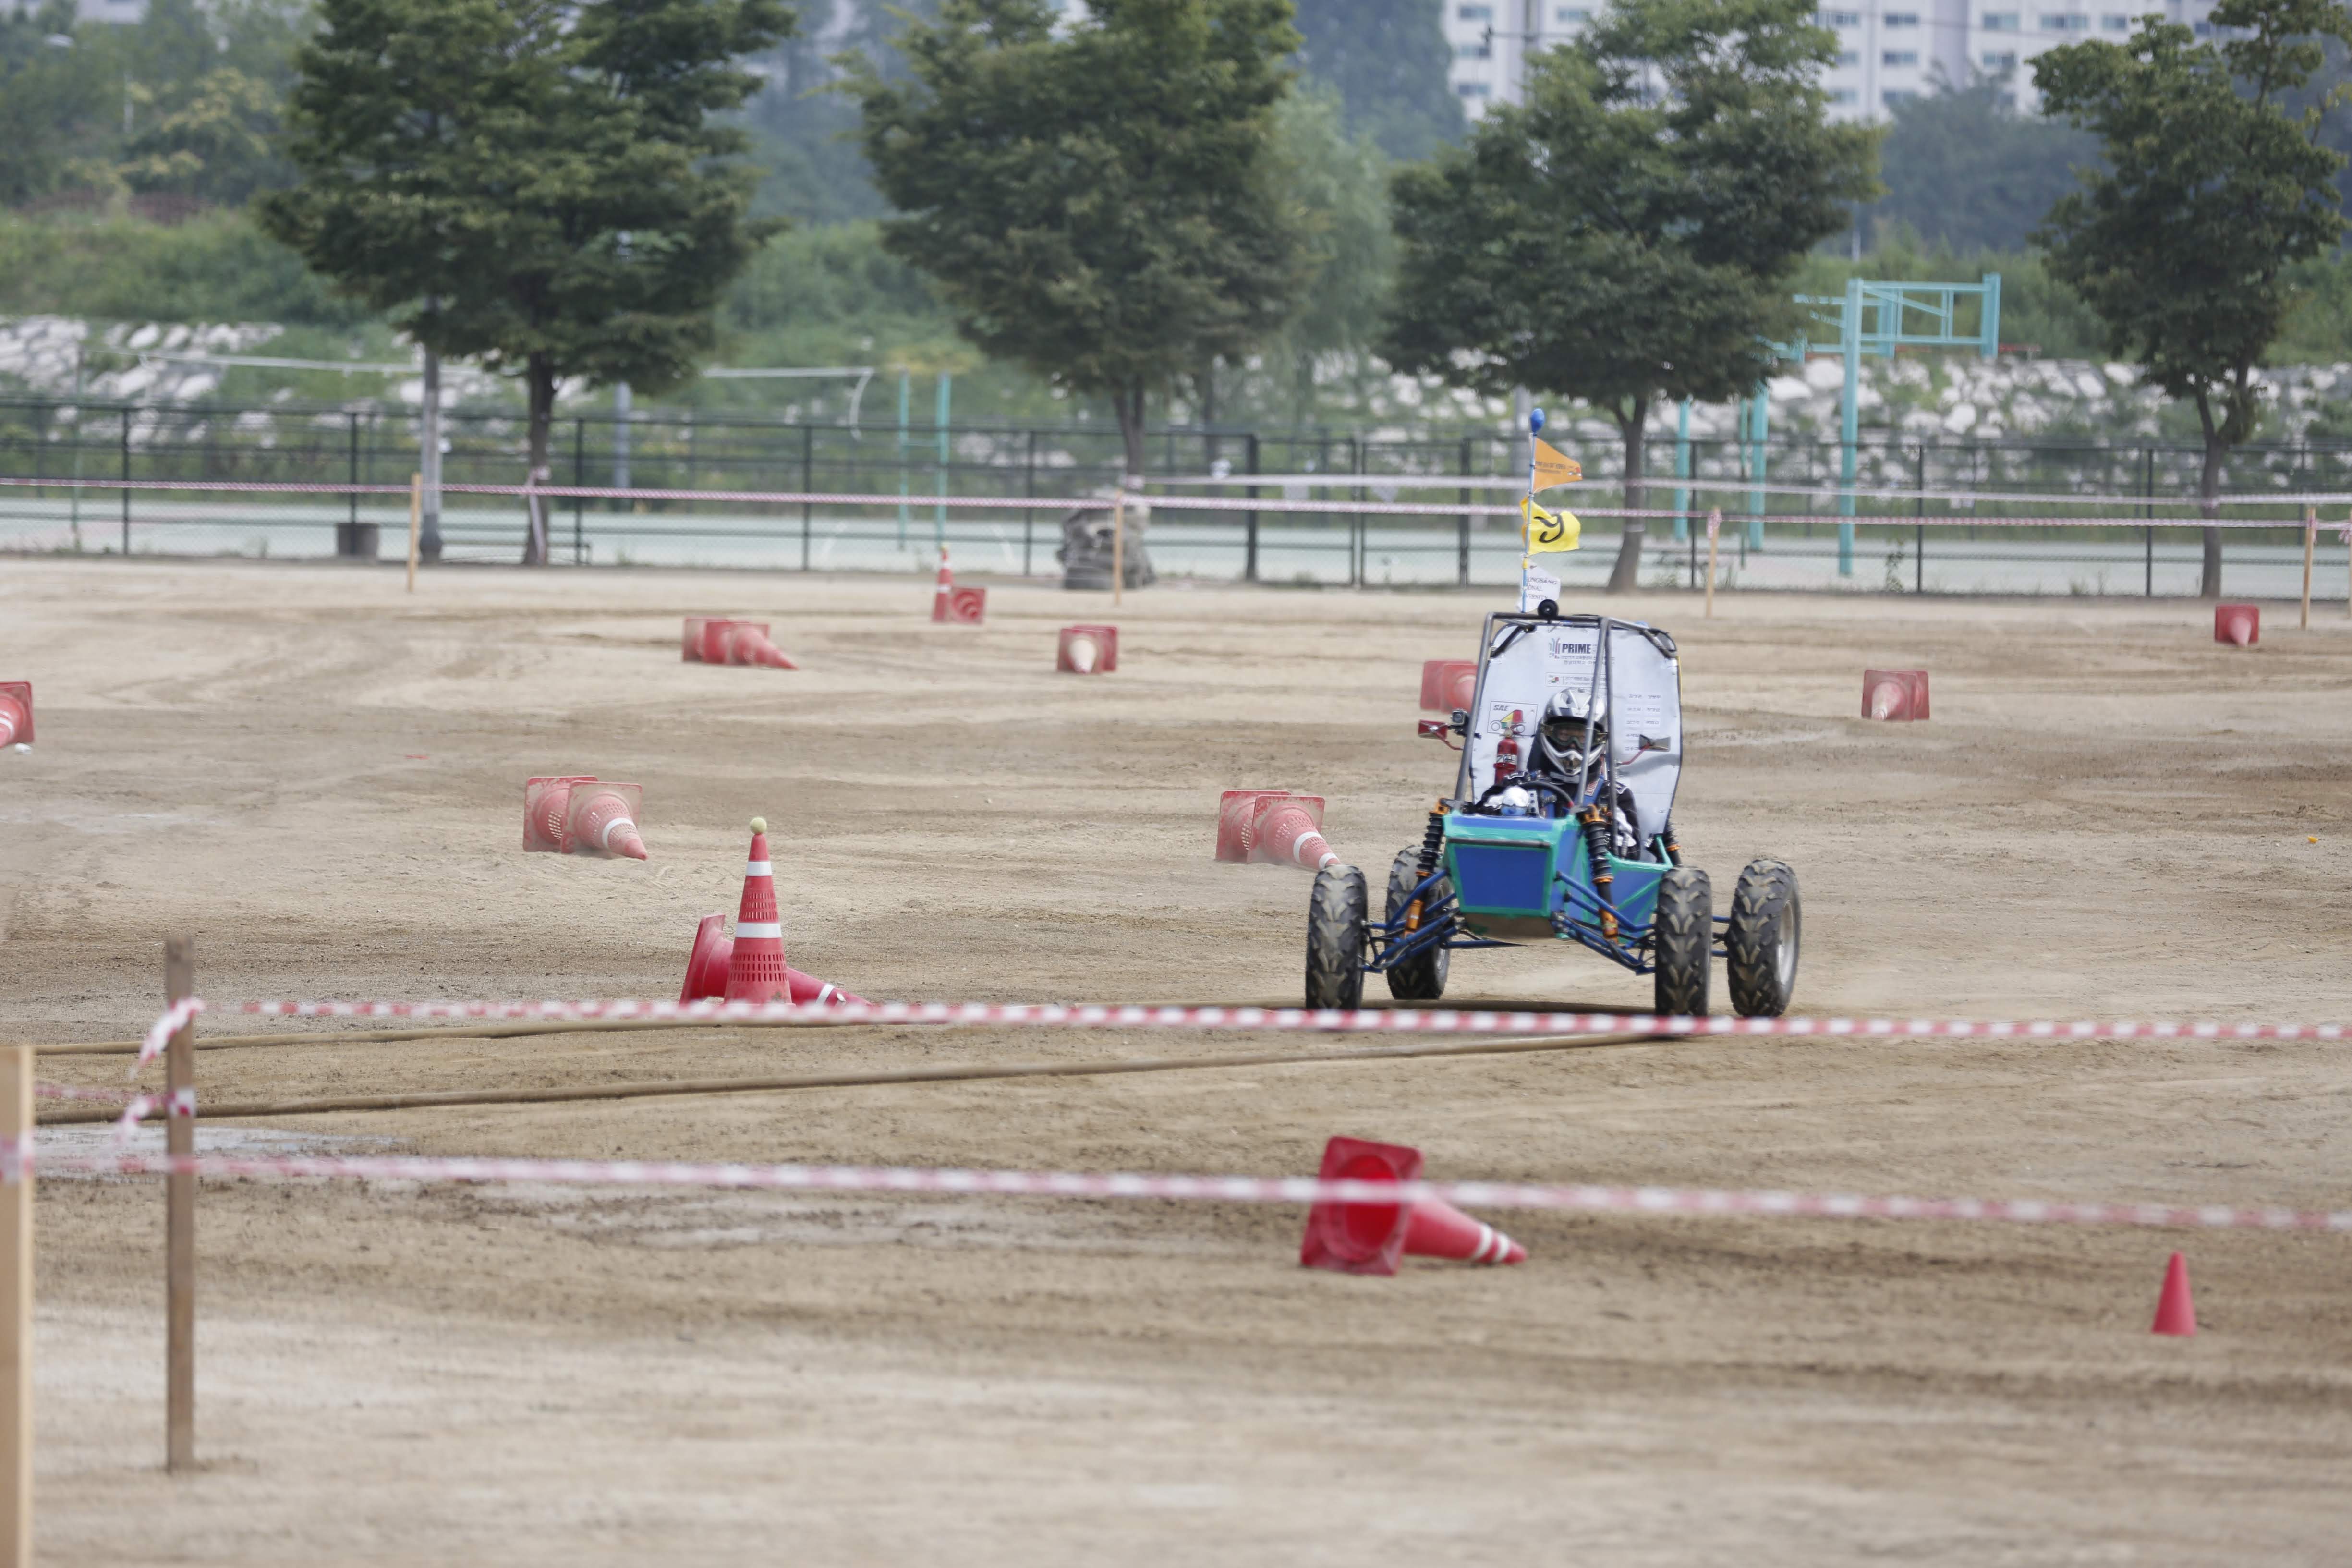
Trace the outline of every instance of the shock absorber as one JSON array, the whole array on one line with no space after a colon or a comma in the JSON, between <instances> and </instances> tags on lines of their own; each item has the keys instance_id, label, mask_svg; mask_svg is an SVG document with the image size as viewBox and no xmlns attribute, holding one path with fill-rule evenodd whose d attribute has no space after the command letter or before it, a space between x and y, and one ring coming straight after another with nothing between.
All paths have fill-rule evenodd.
<instances>
[{"instance_id":1,"label":"shock absorber","mask_svg":"<svg viewBox=\"0 0 2352 1568\"><path fill-rule=\"evenodd\" d=\"M1601 923L1604 939L1614 941L1618 933L1617 921L1612 907L1613 873L1609 859L1610 815L1604 805L1597 801L1580 816L1595 891L1601 902Z\"/></svg>"},{"instance_id":2,"label":"shock absorber","mask_svg":"<svg viewBox=\"0 0 2352 1568\"><path fill-rule=\"evenodd\" d=\"M1660 837L1664 853L1670 865L1676 868L1681 867L1683 863L1673 823L1669 816Z\"/></svg>"},{"instance_id":3,"label":"shock absorber","mask_svg":"<svg viewBox=\"0 0 2352 1568\"><path fill-rule=\"evenodd\" d=\"M1430 812L1417 865L1418 872L1416 887L1426 882L1435 870L1442 851L1444 830L1445 802L1439 800ZM1411 932L1418 930L1423 909L1423 900L1417 894L1409 903L1405 915L1404 931Z\"/></svg>"}]
</instances>

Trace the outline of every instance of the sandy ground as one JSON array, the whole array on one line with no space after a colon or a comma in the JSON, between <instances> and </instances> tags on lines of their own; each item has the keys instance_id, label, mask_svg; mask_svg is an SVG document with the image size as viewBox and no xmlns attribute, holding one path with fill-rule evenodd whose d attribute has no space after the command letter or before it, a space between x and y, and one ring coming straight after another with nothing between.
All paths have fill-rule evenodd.
<instances>
[{"instance_id":1,"label":"sandy ground","mask_svg":"<svg viewBox=\"0 0 2352 1568\"><path fill-rule=\"evenodd\" d=\"M204 1194L199 1474L162 1473L161 1197L152 1184L51 1181L39 1192L39 1550L47 1563L1445 1563L2100 1564L2342 1562L2352 1536L2352 1239L2325 1236L1500 1215L1533 1257L1512 1271L1418 1265L1386 1281L1300 1271L1289 1208L238 1184ZM394 574L329 566L0 562L0 676L37 681L41 744L0 757L0 1036L34 1041L123 1038L154 1014L163 934L193 931L207 995L673 995L697 916L734 907L746 817L771 820L793 962L874 997L1295 1002L1307 879L1209 860L1217 791L1246 784L1321 790L1342 852L1381 868L1451 777L1451 755L1413 736L1418 661L1469 654L1486 596L1158 589L1129 599L1118 676L1053 676L1052 629L1106 603L1000 584L986 628L932 627L914 581L444 570L406 598ZM2198 605L1772 597L1630 601L1683 640L1692 764L1676 819L1721 889L1751 853L1782 854L1804 879L1803 1011L2340 1019L2352 1013L2352 626L2336 608L2245 653L2217 647ZM203 1136L433 1152L1305 1173L1333 1131L1418 1143L1436 1176L2352 1205L2352 1089L2340 1047L2300 1045L1705 1040L1485 1058L324 1117ZM912 1029L607 1035L206 1051L208 1099L1233 1051L1234 1039ZM521 779L572 771L643 783L649 865L520 855ZM1459 955L1449 1000L1641 1008L1648 986L1568 949ZM727 611L772 617L800 674L681 665L677 618ZM1894 727L1855 718L1864 665L1929 667L1935 721ZM2187 1248L2206 1331L2187 1342L2146 1333L2165 1256ZM56 1058L44 1078L119 1085L121 1058Z\"/></svg>"}]
</instances>

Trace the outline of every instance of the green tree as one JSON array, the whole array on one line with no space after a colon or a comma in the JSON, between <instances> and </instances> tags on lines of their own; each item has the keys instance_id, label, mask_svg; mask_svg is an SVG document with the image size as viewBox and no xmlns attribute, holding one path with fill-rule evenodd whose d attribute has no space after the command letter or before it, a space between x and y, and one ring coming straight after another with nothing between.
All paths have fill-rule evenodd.
<instances>
[{"instance_id":1,"label":"green tree","mask_svg":"<svg viewBox=\"0 0 2352 1568\"><path fill-rule=\"evenodd\" d=\"M0 16L0 204L14 205L49 195L68 182L74 163L107 136L110 111L119 116L118 97L104 64L76 33L97 34L100 28L76 29L74 0L46 0L36 8L20 4Z\"/></svg>"},{"instance_id":2,"label":"green tree","mask_svg":"<svg viewBox=\"0 0 2352 1568\"><path fill-rule=\"evenodd\" d=\"M2264 393L2252 377L2305 293L2293 268L2336 245L2345 227L2336 180L2346 158L2320 143L2320 109L2290 111L2281 96L2303 87L2326 58L2320 39L2352 40L2352 14L2340 0L2221 0L2210 15L2220 46L2200 45L2188 26L2144 21L2127 43L2084 43L2050 50L2034 62L2045 109L2100 136L2109 168L2083 174L2081 189L2057 202L2040 234L2053 274L2078 291L2106 326L2111 353L2137 361L2168 395L2194 402L2204 441L2200 496L2212 517L2227 453L2256 434ZM2221 594L2221 531L2204 530L2201 594Z\"/></svg>"},{"instance_id":3,"label":"green tree","mask_svg":"<svg viewBox=\"0 0 2352 1568\"><path fill-rule=\"evenodd\" d=\"M1935 93L1896 105L1881 153L1881 176L1889 195L1871 210L1874 236L1904 225L1927 242L1957 249L2021 249L2053 203L2074 186L2074 168L2095 163L2100 156L2096 140L2060 121L2018 113L2008 79L1981 78L1966 89L1946 85Z\"/></svg>"},{"instance_id":4,"label":"green tree","mask_svg":"<svg viewBox=\"0 0 2352 1568\"><path fill-rule=\"evenodd\" d=\"M660 391L687 378L715 345L714 306L778 223L747 217L755 173L737 162L744 134L713 117L738 108L759 81L732 59L776 42L793 18L776 0L321 0L322 31L301 49L289 146L303 184L259 203L265 228L422 343L522 378L529 395L529 468L535 483L549 479L549 435L558 381L571 377ZM533 507L524 562L545 562L545 510Z\"/></svg>"},{"instance_id":5,"label":"green tree","mask_svg":"<svg viewBox=\"0 0 2352 1568\"><path fill-rule=\"evenodd\" d=\"M127 143L121 174L134 190L175 192L226 205L240 205L259 190L284 184L291 170L275 152L273 142L278 132L279 99L266 81L228 66L199 78L175 105L160 112Z\"/></svg>"},{"instance_id":6,"label":"green tree","mask_svg":"<svg viewBox=\"0 0 2352 1568\"><path fill-rule=\"evenodd\" d=\"M1396 247L1388 201L1389 162L1370 134L1349 137L1336 92L1317 83L1295 90L1277 107L1275 140L1280 192L1285 206L1295 215L1305 283L1299 306L1265 346L1264 364L1287 383L1292 423L1309 422L1316 405L1317 364L1333 354L1360 359L1373 348L1395 282Z\"/></svg>"},{"instance_id":7,"label":"green tree","mask_svg":"<svg viewBox=\"0 0 2352 1568\"><path fill-rule=\"evenodd\" d=\"M1425 159L1441 143L1458 140L1465 128L1465 115L1447 77L1452 50L1444 32L1442 0L1297 0L1296 23L1304 41L1297 58L1307 75L1337 90L1345 105L1347 128L1351 136L1369 134L1387 156L1399 160Z\"/></svg>"},{"instance_id":8,"label":"green tree","mask_svg":"<svg viewBox=\"0 0 2352 1568\"><path fill-rule=\"evenodd\" d=\"M1627 504L1643 504L1643 449L1648 415L1660 399L1726 400L1750 391L1771 369L1762 338L1791 325L1789 279L1811 247L1847 226L1850 203L1873 197L1874 130L1827 124L1819 74L1834 58L1834 35L1813 25L1811 0L1621 0L1574 43L1536 58L1524 104L1491 110L1461 149L1399 172L1393 190L1401 247L1397 304L1385 348L1395 365L1499 395L1521 385L1580 399L1610 415L1622 437ZM1644 529L1629 520L1609 586L1613 593L1635 586Z\"/></svg>"},{"instance_id":9,"label":"green tree","mask_svg":"<svg viewBox=\"0 0 2352 1568\"><path fill-rule=\"evenodd\" d=\"M1297 44L1286 0L1092 0L1086 15L1062 25L1048 0L948 0L936 24L910 26L898 41L913 79L894 84L867 63L856 63L848 87L863 106L862 142L882 191L904 215L885 224L887 247L932 277L964 335L989 354L1019 362L1076 391L1108 397L1116 410L1129 474L1143 473L1147 396L1221 355L1234 359L1282 322L1301 282L1296 226L1277 198L1272 115L1288 83L1282 60Z\"/></svg>"}]
</instances>

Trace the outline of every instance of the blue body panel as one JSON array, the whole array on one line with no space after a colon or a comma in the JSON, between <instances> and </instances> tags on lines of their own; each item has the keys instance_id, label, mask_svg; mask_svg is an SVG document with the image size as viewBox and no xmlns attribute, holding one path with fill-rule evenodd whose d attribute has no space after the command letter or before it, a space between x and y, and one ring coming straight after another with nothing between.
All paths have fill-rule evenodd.
<instances>
[{"instance_id":1,"label":"blue body panel","mask_svg":"<svg viewBox=\"0 0 2352 1568\"><path fill-rule=\"evenodd\" d=\"M1554 918L1564 912L1579 924L1598 931L1600 910L1579 826L1572 819L1454 816L1447 818L1444 860L1463 923L1475 936L1527 939L1558 935ZM1625 938L1642 936L1652 921L1664 864L1619 858L1612 855L1612 901Z\"/></svg>"}]
</instances>

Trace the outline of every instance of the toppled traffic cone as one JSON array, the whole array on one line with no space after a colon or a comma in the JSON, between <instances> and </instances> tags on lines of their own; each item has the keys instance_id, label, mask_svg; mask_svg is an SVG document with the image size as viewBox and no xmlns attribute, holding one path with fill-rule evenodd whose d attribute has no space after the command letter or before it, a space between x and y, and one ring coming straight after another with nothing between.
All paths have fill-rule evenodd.
<instances>
[{"instance_id":1,"label":"toppled traffic cone","mask_svg":"<svg viewBox=\"0 0 2352 1568\"><path fill-rule=\"evenodd\" d=\"M1118 668L1118 627L1108 626L1077 625L1062 628L1058 638L1056 672L1092 674L1114 673Z\"/></svg>"},{"instance_id":2,"label":"toppled traffic cone","mask_svg":"<svg viewBox=\"0 0 2352 1568\"><path fill-rule=\"evenodd\" d=\"M1507 1237L1439 1199L1428 1196L1410 1205L1320 1202L1311 1208L1301 1247L1301 1266L1357 1274L1393 1276L1402 1256L1432 1257L1489 1265L1516 1264L1526 1260L1526 1249ZM1336 1136L1328 1142L1318 1179L1324 1181L1404 1183L1420 1179L1423 1157L1417 1149Z\"/></svg>"},{"instance_id":3,"label":"toppled traffic cone","mask_svg":"<svg viewBox=\"0 0 2352 1568\"><path fill-rule=\"evenodd\" d=\"M1251 837L1260 804L1265 800L1287 795L1287 790L1227 790L1221 795L1214 859L1225 862L1246 862L1251 859Z\"/></svg>"},{"instance_id":4,"label":"toppled traffic cone","mask_svg":"<svg viewBox=\"0 0 2352 1568\"><path fill-rule=\"evenodd\" d=\"M562 853L572 790L575 784L596 783L593 775L574 776L534 776L526 780L524 836L523 847L528 852Z\"/></svg>"},{"instance_id":5,"label":"toppled traffic cone","mask_svg":"<svg viewBox=\"0 0 2352 1568\"><path fill-rule=\"evenodd\" d=\"M2189 1337L2198 1333L2196 1317L2184 1256L2179 1251L2172 1253L2168 1261L2151 1331L2158 1335Z\"/></svg>"},{"instance_id":6,"label":"toppled traffic cone","mask_svg":"<svg viewBox=\"0 0 2352 1568\"><path fill-rule=\"evenodd\" d=\"M1339 863L1339 858L1330 848L1320 831L1324 804L1321 796L1286 795L1260 800L1249 836L1250 858L1262 862L1293 864L1314 871Z\"/></svg>"},{"instance_id":7,"label":"toppled traffic cone","mask_svg":"<svg viewBox=\"0 0 2352 1568\"><path fill-rule=\"evenodd\" d=\"M1467 710L1473 707L1477 670L1476 660L1426 660L1423 667L1419 706L1423 710L1448 712L1456 710Z\"/></svg>"},{"instance_id":8,"label":"toppled traffic cone","mask_svg":"<svg viewBox=\"0 0 2352 1568\"><path fill-rule=\"evenodd\" d=\"M2217 604L2214 616L2214 635L2216 642L2231 644L2242 647L2252 646L2259 641L2260 621L2259 606L2251 603Z\"/></svg>"},{"instance_id":9,"label":"toppled traffic cone","mask_svg":"<svg viewBox=\"0 0 2352 1568\"><path fill-rule=\"evenodd\" d=\"M954 584L947 550L942 546L931 617L934 624L982 624L984 617L986 590L980 588L960 588Z\"/></svg>"},{"instance_id":10,"label":"toppled traffic cone","mask_svg":"<svg viewBox=\"0 0 2352 1568\"><path fill-rule=\"evenodd\" d=\"M28 748L35 739L33 690L30 682L8 681L0 683L0 746L14 745Z\"/></svg>"},{"instance_id":11,"label":"toppled traffic cone","mask_svg":"<svg viewBox=\"0 0 2352 1568\"><path fill-rule=\"evenodd\" d=\"M678 1002L725 998L735 942L725 934L725 916L712 913L698 923ZM861 1003L866 1000L787 965L785 973L792 1000L796 1004L837 1002Z\"/></svg>"},{"instance_id":12,"label":"toppled traffic cone","mask_svg":"<svg viewBox=\"0 0 2352 1568\"><path fill-rule=\"evenodd\" d=\"M797 665L770 640L769 624L726 618L688 617L684 624L683 656L684 661L797 669Z\"/></svg>"},{"instance_id":13,"label":"toppled traffic cone","mask_svg":"<svg viewBox=\"0 0 2352 1568\"><path fill-rule=\"evenodd\" d=\"M572 784L565 815L561 846L562 853L616 857L642 860L649 858L635 820L642 805L642 787L636 784L583 780Z\"/></svg>"},{"instance_id":14,"label":"toppled traffic cone","mask_svg":"<svg viewBox=\"0 0 2352 1568\"><path fill-rule=\"evenodd\" d=\"M1928 673L1924 670L1865 670L1864 675L1862 717L1885 721L1916 721L1929 719Z\"/></svg>"}]
</instances>

